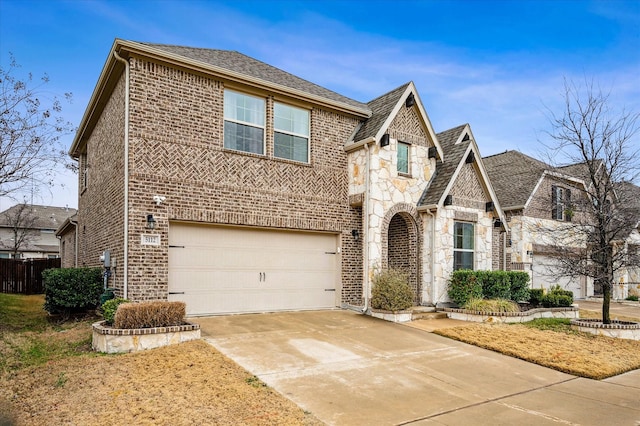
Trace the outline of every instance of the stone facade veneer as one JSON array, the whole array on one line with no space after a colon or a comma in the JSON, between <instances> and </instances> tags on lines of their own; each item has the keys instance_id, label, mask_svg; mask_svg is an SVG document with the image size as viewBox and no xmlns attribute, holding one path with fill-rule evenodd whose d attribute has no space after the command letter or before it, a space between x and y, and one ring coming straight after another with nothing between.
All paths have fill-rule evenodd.
<instances>
[{"instance_id":1,"label":"stone facade veneer","mask_svg":"<svg viewBox=\"0 0 640 426\"><path fill-rule=\"evenodd\" d=\"M105 325L104 320L93 324L92 348L98 352L109 353L126 353L155 348L200 339L200 325L193 323L187 323L183 325L176 326L134 329L116 329Z\"/></svg>"}]
</instances>

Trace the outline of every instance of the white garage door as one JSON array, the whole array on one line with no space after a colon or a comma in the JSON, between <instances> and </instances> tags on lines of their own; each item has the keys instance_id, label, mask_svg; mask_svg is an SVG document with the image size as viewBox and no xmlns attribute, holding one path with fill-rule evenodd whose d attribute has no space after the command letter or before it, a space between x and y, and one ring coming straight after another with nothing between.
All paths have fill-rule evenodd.
<instances>
[{"instance_id":1,"label":"white garage door","mask_svg":"<svg viewBox=\"0 0 640 426\"><path fill-rule=\"evenodd\" d=\"M188 315L194 315L328 308L337 306L336 285L338 274L337 235L329 234L278 231L190 224L171 223L169 235L169 300L178 300L186 302Z\"/></svg>"},{"instance_id":2,"label":"white garage door","mask_svg":"<svg viewBox=\"0 0 640 426\"><path fill-rule=\"evenodd\" d=\"M532 269L532 288L549 288L558 284L564 289L573 292L574 299L584 298L584 287L585 285L584 278L575 277L564 277L559 274L560 269L557 259L551 256L534 255Z\"/></svg>"}]
</instances>

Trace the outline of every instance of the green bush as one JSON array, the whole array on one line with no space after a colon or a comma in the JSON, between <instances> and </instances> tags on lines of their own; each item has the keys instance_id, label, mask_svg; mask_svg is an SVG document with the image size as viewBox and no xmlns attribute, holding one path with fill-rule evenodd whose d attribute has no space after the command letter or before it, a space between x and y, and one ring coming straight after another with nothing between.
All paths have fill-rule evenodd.
<instances>
[{"instance_id":1,"label":"green bush","mask_svg":"<svg viewBox=\"0 0 640 426\"><path fill-rule=\"evenodd\" d=\"M513 301L505 299L478 299L474 298L467 301L462 307L467 310L484 313L514 312L519 312L519 306Z\"/></svg>"},{"instance_id":2,"label":"green bush","mask_svg":"<svg viewBox=\"0 0 640 426\"><path fill-rule=\"evenodd\" d=\"M388 269L375 274L373 278L372 296L371 303L372 308L393 311L398 311L407 309L413 305L414 294L408 282L408 275L400 271L393 269Z\"/></svg>"},{"instance_id":3,"label":"green bush","mask_svg":"<svg viewBox=\"0 0 640 426\"><path fill-rule=\"evenodd\" d=\"M452 273L449 281L448 294L451 300L455 303L460 306L464 305L467 301L473 298L481 299L483 295L481 283L477 279L475 271L469 270L459 270Z\"/></svg>"},{"instance_id":4,"label":"green bush","mask_svg":"<svg viewBox=\"0 0 640 426\"><path fill-rule=\"evenodd\" d=\"M477 271L476 275L482 287L483 297L487 299L511 299L511 286L508 274L504 271Z\"/></svg>"},{"instance_id":5,"label":"green bush","mask_svg":"<svg viewBox=\"0 0 640 426\"><path fill-rule=\"evenodd\" d=\"M511 294L510 299L516 301L526 301L530 299L530 290L529 285L530 277L527 272L519 271L508 271L507 274L509 278L510 284L510 288Z\"/></svg>"},{"instance_id":6,"label":"green bush","mask_svg":"<svg viewBox=\"0 0 640 426\"><path fill-rule=\"evenodd\" d=\"M102 310L103 317L105 321L108 325L112 325L114 321L115 314L119 305L123 303L129 303L130 301L126 299L122 298L113 298L115 299L110 299L103 303L101 308Z\"/></svg>"},{"instance_id":7,"label":"green bush","mask_svg":"<svg viewBox=\"0 0 640 426\"><path fill-rule=\"evenodd\" d=\"M640 298L636 295L630 295L624 300L633 301L638 301L639 299Z\"/></svg>"},{"instance_id":8,"label":"green bush","mask_svg":"<svg viewBox=\"0 0 640 426\"><path fill-rule=\"evenodd\" d=\"M544 307L570 307L573 303L573 292L562 289L559 285L557 285L550 288L548 292L542 297L541 302Z\"/></svg>"},{"instance_id":9,"label":"green bush","mask_svg":"<svg viewBox=\"0 0 640 426\"><path fill-rule=\"evenodd\" d=\"M45 291L45 300L44 309L51 314L56 314L60 313L67 314L84 311L96 308L99 304L100 296L103 291L102 270L99 268L61 268L57 269L49 269L42 272L43 280Z\"/></svg>"},{"instance_id":10,"label":"green bush","mask_svg":"<svg viewBox=\"0 0 640 426\"><path fill-rule=\"evenodd\" d=\"M473 298L498 299L507 299L515 301L525 301L529 299L529 287L528 289L529 276L526 272L516 271L482 271L460 270L452 272L449 284L448 293L451 300L460 306L464 305L467 301Z\"/></svg>"},{"instance_id":11,"label":"green bush","mask_svg":"<svg viewBox=\"0 0 640 426\"><path fill-rule=\"evenodd\" d=\"M529 292L530 295L528 300L531 305L535 305L536 306L541 304L542 299L544 295L544 289L530 289Z\"/></svg>"}]
</instances>

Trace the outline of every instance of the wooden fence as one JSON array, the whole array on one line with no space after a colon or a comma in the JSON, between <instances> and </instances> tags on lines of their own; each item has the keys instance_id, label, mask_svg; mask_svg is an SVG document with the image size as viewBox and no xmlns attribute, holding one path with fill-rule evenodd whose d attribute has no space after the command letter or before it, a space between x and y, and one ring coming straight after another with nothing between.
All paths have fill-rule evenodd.
<instances>
[{"instance_id":1,"label":"wooden fence","mask_svg":"<svg viewBox=\"0 0 640 426\"><path fill-rule=\"evenodd\" d=\"M28 259L24 260L16 259L0 259L0 293L35 294L44 293L42 273L45 269L57 268L61 268L61 258L55 259Z\"/></svg>"}]
</instances>

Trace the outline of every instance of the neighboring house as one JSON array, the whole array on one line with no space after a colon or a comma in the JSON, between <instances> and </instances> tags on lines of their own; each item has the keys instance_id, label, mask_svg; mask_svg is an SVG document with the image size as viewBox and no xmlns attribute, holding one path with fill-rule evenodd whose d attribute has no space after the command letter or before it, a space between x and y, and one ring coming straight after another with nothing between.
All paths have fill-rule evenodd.
<instances>
[{"instance_id":1,"label":"neighboring house","mask_svg":"<svg viewBox=\"0 0 640 426\"><path fill-rule=\"evenodd\" d=\"M470 127L465 125L436 135L413 83L408 83L368 103L355 101L237 52L131 42L115 40L69 153L79 161L79 212L76 220L58 232L75 241L78 266L98 266L103 253L112 273L108 283L119 295L134 300L185 300L189 315L342 307L369 308L372 275L381 268L392 267L408 271L416 305L446 302L446 281L455 268L490 269L497 266L496 239L508 230L498 199L494 194Z\"/></svg>"},{"instance_id":2,"label":"neighboring house","mask_svg":"<svg viewBox=\"0 0 640 426\"><path fill-rule=\"evenodd\" d=\"M621 241L615 246L619 250L623 250L626 254L630 266L619 269L615 274L613 292L613 297L617 299L624 299L630 295L640 296L640 187L628 182L623 182L618 185L617 190L619 200L627 210L635 219L636 226L622 236Z\"/></svg>"},{"instance_id":3,"label":"neighboring house","mask_svg":"<svg viewBox=\"0 0 640 426\"><path fill-rule=\"evenodd\" d=\"M21 259L36 258L56 258L60 257L59 243L55 233L56 229L70 216L76 213L76 210L64 207L58 207L24 204L18 204L0 213L0 257Z\"/></svg>"},{"instance_id":4,"label":"neighboring house","mask_svg":"<svg viewBox=\"0 0 640 426\"><path fill-rule=\"evenodd\" d=\"M77 244L78 235L77 230L77 213L72 214L74 215L68 217L59 227L56 231L56 236L59 240L59 248L62 268L78 267Z\"/></svg>"},{"instance_id":5,"label":"neighboring house","mask_svg":"<svg viewBox=\"0 0 640 426\"><path fill-rule=\"evenodd\" d=\"M574 277L563 277L559 272L562 253L565 249L586 250L586 242L567 230L566 222L577 221L579 212L574 212L572 207L578 203L578 197L585 197L585 174L584 165L577 164L559 168L554 168L543 162L516 151L507 152L483 158L490 179L509 223L510 233L503 236L501 256L504 260L499 267L509 270L523 270L531 274L531 288L546 288L558 284L574 293L574 298L584 298L594 295L593 280L584 276Z\"/></svg>"}]
</instances>

